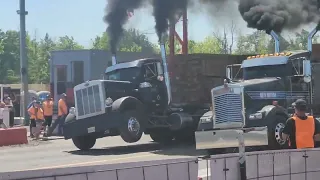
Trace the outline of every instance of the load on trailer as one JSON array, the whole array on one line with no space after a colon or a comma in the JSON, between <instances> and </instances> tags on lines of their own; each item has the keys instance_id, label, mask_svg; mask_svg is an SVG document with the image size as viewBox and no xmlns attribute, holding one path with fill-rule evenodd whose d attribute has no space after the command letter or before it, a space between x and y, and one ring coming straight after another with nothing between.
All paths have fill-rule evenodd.
<instances>
[{"instance_id":1,"label":"load on trailer","mask_svg":"<svg viewBox=\"0 0 320 180\"><path fill-rule=\"evenodd\" d=\"M113 65L106 69L104 79L87 81L74 87L75 107L71 107L64 126L64 135L65 139L72 139L76 147L82 150L89 149L93 147L97 139L108 136L116 136L120 135L125 142L131 143L136 142L141 138L142 134L149 134L155 142L164 143L174 140L187 143L194 142L194 134L197 128L200 117L210 109L210 92L213 81L222 82L223 78L218 78L210 75L206 76L201 72L201 68L204 70L201 58L206 57L201 55L194 55L195 60L187 60L189 56L182 56L180 62L171 63L170 67L175 75L169 76L169 68L167 63L164 44L161 44L161 59L155 58L146 58L124 63L117 64L115 56L112 59ZM222 58L215 61L226 65L228 63L240 63L245 57L236 55L218 55ZM212 57L206 58L212 62Z\"/></svg>"},{"instance_id":2,"label":"load on trailer","mask_svg":"<svg viewBox=\"0 0 320 180\"><path fill-rule=\"evenodd\" d=\"M279 149L287 147L286 142L281 139L281 132L284 127L286 121L294 112L291 105L296 100L301 98L307 100L311 108L310 114L315 115L315 111L320 105L319 101L313 101L320 98L319 85L320 74L319 73L320 64L311 62L310 58L312 49L312 38L319 29L319 25L309 34L308 41L308 51L292 52L285 52L279 53L279 39L273 31L271 34L275 40L276 53L253 56L250 56L239 65L227 66L227 78L224 85L216 87L211 90L212 102L212 109L210 118L204 118L200 121L196 135L196 145L197 149L204 149L219 148L216 141L224 142L223 147L232 147L237 146L236 135L236 131L246 128L261 127L267 127L266 137L261 135L264 133L253 133L245 136L245 140L249 146L262 145L267 144L270 149ZM235 67L238 67L240 74L233 74ZM229 143L227 142L235 139L235 143Z\"/></svg>"}]
</instances>

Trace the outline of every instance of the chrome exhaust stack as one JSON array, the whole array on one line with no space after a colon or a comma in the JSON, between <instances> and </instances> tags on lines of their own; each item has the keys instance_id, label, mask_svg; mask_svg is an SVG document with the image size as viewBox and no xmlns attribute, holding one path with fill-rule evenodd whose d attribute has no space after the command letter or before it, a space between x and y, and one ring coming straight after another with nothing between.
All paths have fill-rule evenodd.
<instances>
[{"instance_id":1,"label":"chrome exhaust stack","mask_svg":"<svg viewBox=\"0 0 320 180\"><path fill-rule=\"evenodd\" d=\"M309 52L312 52L312 40L316 33L319 31L320 27L320 21L317 26L309 33L308 38L308 42L307 47Z\"/></svg>"},{"instance_id":2,"label":"chrome exhaust stack","mask_svg":"<svg viewBox=\"0 0 320 180\"><path fill-rule=\"evenodd\" d=\"M163 64L164 72L164 77L167 91L168 101L168 106L171 102L172 98L171 86L169 74L167 59L166 54L166 50L164 40L164 36L162 36L159 43L160 43L160 51Z\"/></svg>"},{"instance_id":3,"label":"chrome exhaust stack","mask_svg":"<svg viewBox=\"0 0 320 180\"><path fill-rule=\"evenodd\" d=\"M116 55L114 53L112 56L112 66L117 64Z\"/></svg>"},{"instance_id":4,"label":"chrome exhaust stack","mask_svg":"<svg viewBox=\"0 0 320 180\"><path fill-rule=\"evenodd\" d=\"M280 51L280 42L279 37L275 31L274 33L273 29L270 33L270 34L274 40L275 42L275 53L279 53Z\"/></svg>"}]
</instances>

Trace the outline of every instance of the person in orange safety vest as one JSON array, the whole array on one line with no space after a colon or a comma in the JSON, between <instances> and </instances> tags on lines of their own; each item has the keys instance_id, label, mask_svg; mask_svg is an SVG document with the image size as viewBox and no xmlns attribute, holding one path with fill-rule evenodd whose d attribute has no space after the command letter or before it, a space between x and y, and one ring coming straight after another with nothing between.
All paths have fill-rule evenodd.
<instances>
[{"instance_id":1,"label":"person in orange safety vest","mask_svg":"<svg viewBox=\"0 0 320 180\"><path fill-rule=\"evenodd\" d=\"M290 144L290 148L294 149L313 148L315 147L315 143L314 140L315 136L319 136L320 134L320 122L317 120L312 116L308 116L306 115L307 109L307 105L306 101L302 99L298 99L291 105L293 105L295 110L295 114L290 118L287 121L285 127L282 132L282 139L287 140L289 140Z\"/></svg>"},{"instance_id":2,"label":"person in orange safety vest","mask_svg":"<svg viewBox=\"0 0 320 180\"><path fill-rule=\"evenodd\" d=\"M58 118L52 125L49 129L47 135L47 136L51 136L52 133L57 126L58 124L58 133L59 135L63 135L63 127L65 120L65 119L68 114L68 109L67 105L66 100L67 95L64 92L61 96L60 100L58 102Z\"/></svg>"},{"instance_id":3,"label":"person in orange safety vest","mask_svg":"<svg viewBox=\"0 0 320 180\"><path fill-rule=\"evenodd\" d=\"M39 138L41 131L42 125L44 121L44 113L42 108L40 104L40 102L35 102L28 110L28 112L30 116L30 121L32 129L30 133L37 139Z\"/></svg>"},{"instance_id":4,"label":"person in orange safety vest","mask_svg":"<svg viewBox=\"0 0 320 180\"><path fill-rule=\"evenodd\" d=\"M44 127L44 133L46 130L47 125L49 129L49 127L50 127L52 123L53 109L54 104L53 100L50 96L49 93L46 97L46 99L43 103L43 108L45 121L43 125ZM46 133L43 135L46 136Z\"/></svg>"}]
</instances>

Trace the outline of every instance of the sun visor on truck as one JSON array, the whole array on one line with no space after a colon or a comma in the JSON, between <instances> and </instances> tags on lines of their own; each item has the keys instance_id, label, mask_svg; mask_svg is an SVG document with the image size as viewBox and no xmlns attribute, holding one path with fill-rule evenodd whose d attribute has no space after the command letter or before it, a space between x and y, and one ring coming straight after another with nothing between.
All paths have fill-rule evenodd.
<instances>
[{"instance_id":1,"label":"sun visor on truck","mask_svg":"<svg viewBox=\"0 0 320 180\"><path fill-rule=\"evenodd\" d=\"M241 66L241 68L253 67L257 66L274 65L286 64L288 60L288 57L286 56L270 56L268 57L256 58L245 60L243 62Z\"/></svg>"}]
</instances>

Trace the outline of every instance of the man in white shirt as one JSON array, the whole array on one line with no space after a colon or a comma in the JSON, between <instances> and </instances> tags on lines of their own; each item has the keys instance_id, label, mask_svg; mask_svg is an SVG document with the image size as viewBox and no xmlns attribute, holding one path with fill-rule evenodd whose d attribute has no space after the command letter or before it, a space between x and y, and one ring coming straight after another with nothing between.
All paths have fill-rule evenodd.
<instances>
[{"instance_id":1,"label":"man in white shirt","mask_svg":"<svg viewBox=\"0 0 320 180\"><path fill-rule=\"evenodd\" d=\"M7 128L7 127L4 123L3 121L4 115L3 113L5 105L3 102L0 102L0 128L8 129Z\"/></svg>"}]
</instances>

